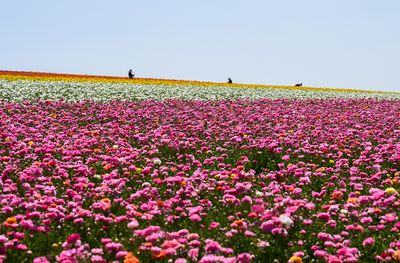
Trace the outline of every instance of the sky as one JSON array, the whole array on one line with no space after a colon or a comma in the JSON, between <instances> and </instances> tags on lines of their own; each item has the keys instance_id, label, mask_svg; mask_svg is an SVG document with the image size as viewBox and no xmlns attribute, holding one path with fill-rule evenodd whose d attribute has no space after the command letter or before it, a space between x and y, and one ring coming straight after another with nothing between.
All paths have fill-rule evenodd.
<instances>
[{"instance_id":1,"label":"sky","mask_svg":"<svg viewBox=\"0 0 400 263\"><path fill-rule=\"evenodd\" d=\"M126 76L130 67L138 77L177 79L225 82L229 76L235 83L248 83L282 85L293 85L300 82L307 86L367 89L400 92L400 0L333 0L329 1L315 0L203 0L199 1L177 0L117 0L113 1L97 0L1 0L0 19L0 70L11 70L122 76Z\"/></svg>"}]
</instances>

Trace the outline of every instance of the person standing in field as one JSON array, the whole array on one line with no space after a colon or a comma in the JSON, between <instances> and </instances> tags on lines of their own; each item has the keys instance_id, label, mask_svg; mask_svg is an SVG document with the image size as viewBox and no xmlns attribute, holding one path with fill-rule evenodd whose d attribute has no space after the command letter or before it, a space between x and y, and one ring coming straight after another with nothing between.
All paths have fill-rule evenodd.
<instances>
[{"instance_id":1,"label":"person standing in field","mask_svg":"<svg viewBox=\"0 0 400 263\"><path fill-rule=\"evenodd\" d=\"M131 80L134 76L134 75L132 71L132 69L130 69L128 73L128 76Z\"/></svg>"},{"instance_id":2,"label":"person standing in field","mask_svg":"<svg viewBox=\"0 0 400 263\"><path fill-rule=\"evenodd\" d=\"M228 83L233 83L231 78L229 76L227 84Z\"/></svg>"}]
</instances>

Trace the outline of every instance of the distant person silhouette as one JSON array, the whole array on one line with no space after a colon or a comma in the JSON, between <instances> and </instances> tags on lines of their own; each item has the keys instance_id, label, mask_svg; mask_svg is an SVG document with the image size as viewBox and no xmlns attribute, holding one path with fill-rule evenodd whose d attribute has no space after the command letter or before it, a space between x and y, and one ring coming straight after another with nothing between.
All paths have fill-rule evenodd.
<instances>
[{"instance_id":1,"label":"distant person silhouette","mask_svg":"<svg viewBox=\"0 0 400 263\"><path fill-rule=\"evenodd\" d=\"M229 76L227 84L228 83L233 83L231 78Z\"/></svg>"},{"instance_id":2,"label":"distant person silhouette","mask_svg":"<svg viewBox=\"0 0 400 263\"><path fill-rule=\"evenodd\" d=\"M301 83L299 83L294 85L297 87L300 87L304 84Z\"/></svg>"},{"instance_id":3,"label":"distant person silhouette","mask_svg":"<svg viewBox=\"0 0 400 263\"><path fill-rule=\"evenodd\" d=\"M132 71L132 69L130 69L128 73L128 76L131 80L134 76L134 75Z\"/></svg>"}]
</instances>

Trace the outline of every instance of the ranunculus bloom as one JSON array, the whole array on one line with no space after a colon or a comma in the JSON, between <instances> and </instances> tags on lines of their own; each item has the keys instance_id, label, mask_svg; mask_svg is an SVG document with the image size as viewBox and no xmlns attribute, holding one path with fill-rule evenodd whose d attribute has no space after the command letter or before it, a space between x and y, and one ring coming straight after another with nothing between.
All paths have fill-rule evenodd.
<instances>
[{"instance_id":1,"label":"ranunculus bloom","mask_svg":"<svg viewBox=\"0 0 400 263\"><path fill-rule=\"evenodd\" d=\"M366 239L365 239L362 244L364 245L362 246L370 246L374 244L375 242L374 238L370 237Z\"/></svg>"},{"instance_id":2,"label":"ranunculus bloom","mask_svg":"<svg viewBox=\"0 0 400 263\"><path fill-rule=\"evenodd\" d=\"M74 233L70 235L69 235L66 240L68 244L72 244L76 242L78 239L79 241L81 237L80 236L78 233Z\"/></svg>"}]
</instances>

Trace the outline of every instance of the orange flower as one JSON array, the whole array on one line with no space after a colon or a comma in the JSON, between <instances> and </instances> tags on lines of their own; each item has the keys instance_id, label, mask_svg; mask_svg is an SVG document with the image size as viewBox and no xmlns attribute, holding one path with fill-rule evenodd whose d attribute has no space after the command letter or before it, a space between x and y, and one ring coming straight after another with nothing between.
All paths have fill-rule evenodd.
<instances>
[{"instance_id":1,"label":"orange flower","mask_svg":"<svg viewBox=\"0 0 400 263\"><path fill-rule=\"evenodd\" d=\"M374 212L375 214L379 214L383 211L379 208L374 208Z\"/></svg>"},{"instance_id":2,"label":"orange flower","mask_svg":"<svg viewBox=\"0 0 400 263\"><path fill-rule=\"evenodd\" d=\"M151 242L147 242L143 243L143 246L148 247L152 247L153 245L153 243Z\"/></svg>"},{"instance_id":3,"label":"orange flower","mask_svg":"<svg viewBox=\"0 0 400 263\"><path fill-rule=\"evenodd\" d=\"M342 198L343 194L341 191L334 191L332 194L332 199L336 200L340 200Z\"/></svg>"},{"instance_id":4,"label":"orange flower","mask_svg":"<svg viewBox=\"0 0 400 263\"><path fill-rule=\"evenodd\" d=\"M350 197L352 198L348 198L347 203L357 204L358 202L358 198L356 197Z\"/></svg>"},{"instance_id":5,"label":"orange flower","mask_svg":"<svg viewBox=\"0 0 400 263\"><path fill-rule=\"evenodd\" d=\"M108 198L104 198L100 200L102 201L100 202L109 203L112 201Z\"/></svg>"},{"instance_id":6,"label":"orange flower","mask_svg":"<svg viewBox=\"0 0 400 263\"><path fill-rule=\"evenodd\" d=\"M9 217L5 222L8 224L13 224L17 223L17 221L16 217Z\"/></svg>"},{"instance_id":7,"label":"orange flower","mask_svg":"<svg viewBox=\"0 0 400 263\"><path fill-rule=\"evenodd\" d=\"M108 170L112 168L113 166L113 165L109 163L103 166L104 171L105 170Z\"/></svg>"},{"instance_id":8,"label":"orange flower","mask_svg":"<svg viewBox=\"0 0 400 263\"><path fill-rule=\"evenodd\" d=\"M134 256L132 252L128 252L128 254L124 257L124 261L122 262L127 263L140 263L140 260L136 257Z\"/></svg>"},{"instance_id":9,"label":"orange flower","mask_svg":"<svg viewBox=\"0 0 400 263\"><path fill-rule=\"evenodd\" d=\"M232 223L235 224L239 227L243 226L244 223L243 220L236 220Z\"/></svg>"},{"instance_id":10,"label":"orange flower","mask_svg":"<svg viewBox=\"0 0 400 263\"><path fill-rule=\"evenodd\" d=\"M165 258L166 256L166 252L163 250L161 250L161 251L157 253L153 253L152 257L157 260L160 260Z\"/></svg>"},{"instance_id":11,"label":"orange flower","mask_svg":"<svg viewBox=\"0 0 400 263\"><path fill-rule=\"evenodd\" d=\"M162 200L158 200L160 201L157 201L157 206L159 207L163 207L164 206L164 202Z\"/></svg>"},{"instance_id":12,"label":"orange flower","mask_svg":"<svg viewBox=\"0 0 400 263\"><path fill-rule=\"evenodd\" d=\"M395 261L400 261L400 250L396 250L393 254L392 256Z\"/></svg>"},{"instance_id":13,"label":"orange flower","mask_svg":"<svg viewBox=\"0 0 400 263\"><path fill-rule=\"evenodd\" d=\"M302 263L303 262L301 258L301 257L296 256L292 256L289 260L290 263Z\"/></svg>"}]
</instances>

